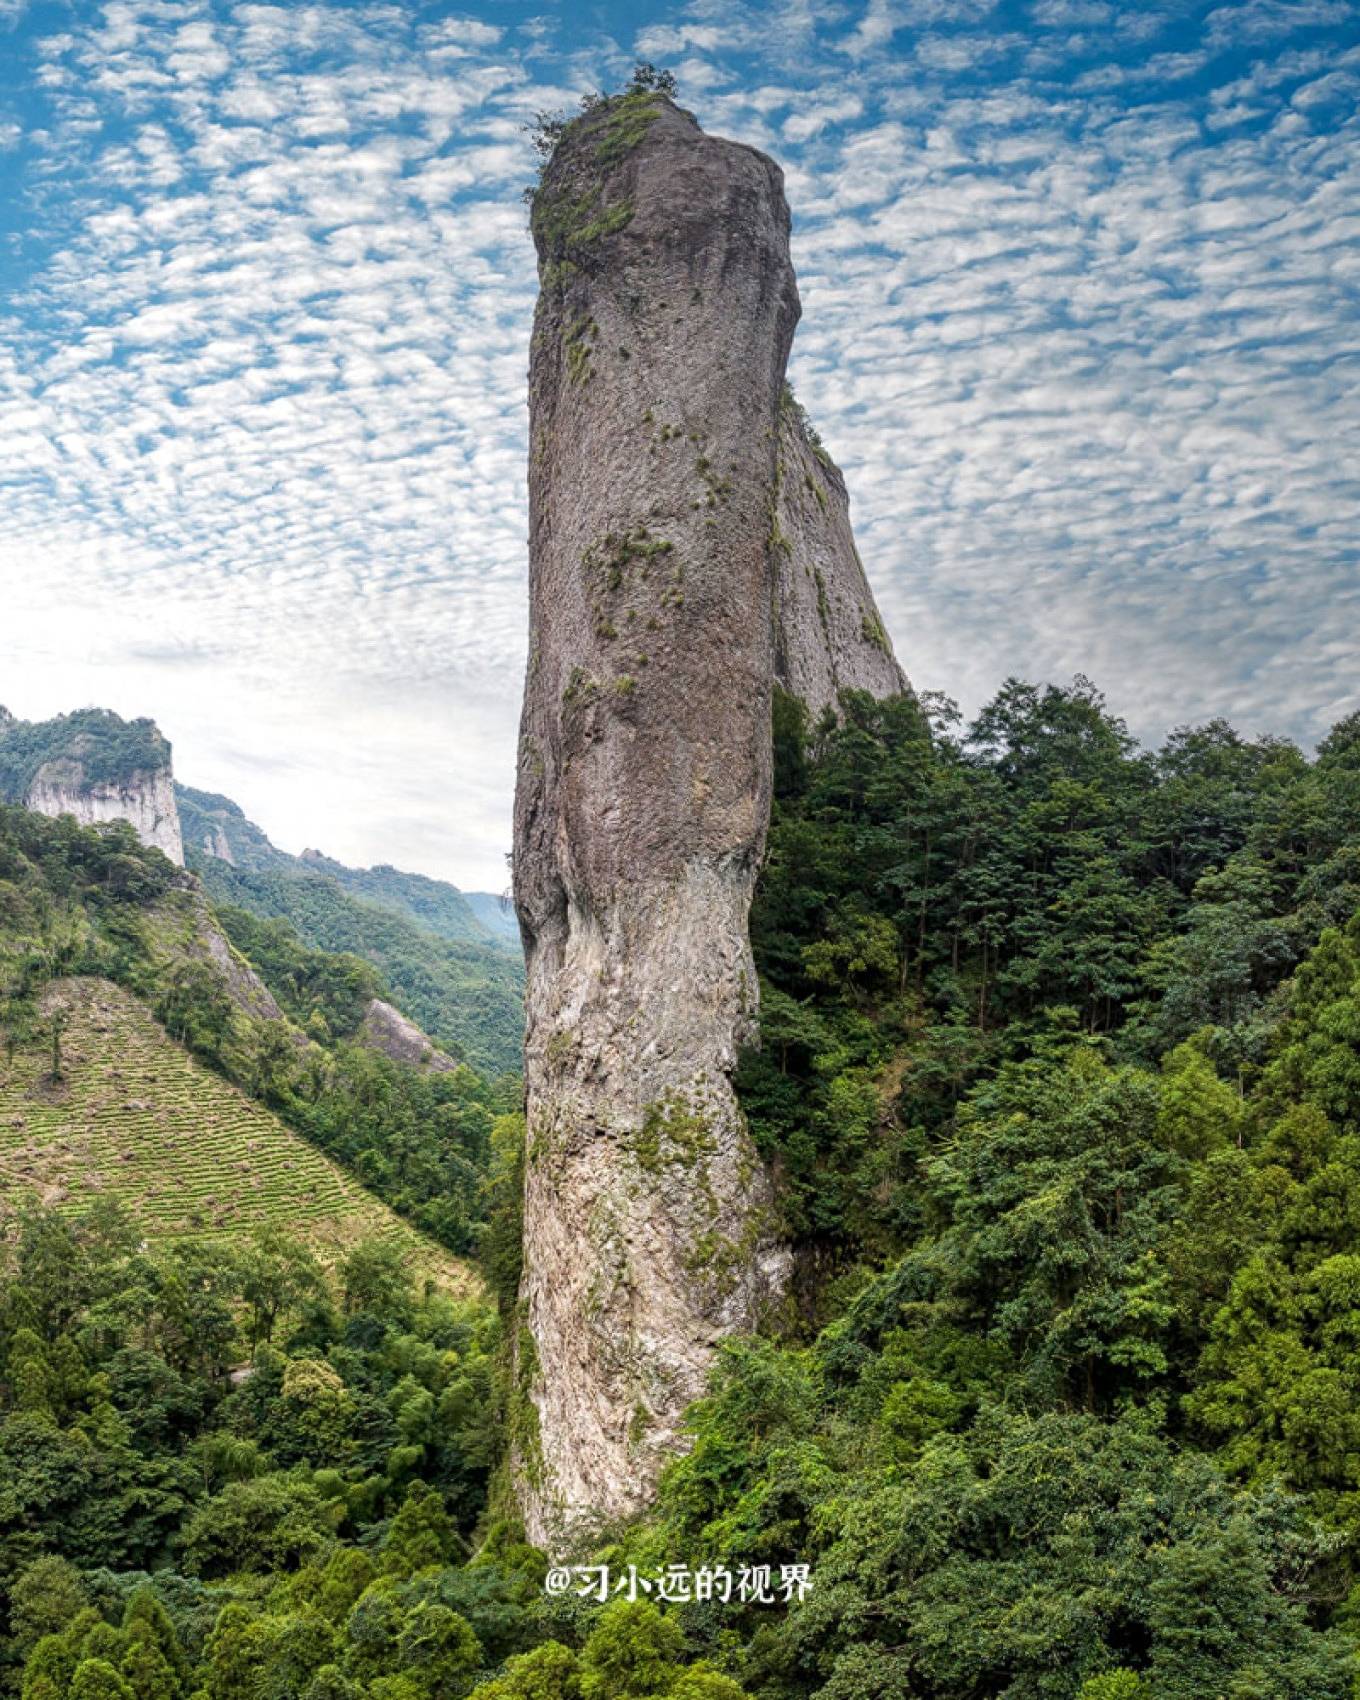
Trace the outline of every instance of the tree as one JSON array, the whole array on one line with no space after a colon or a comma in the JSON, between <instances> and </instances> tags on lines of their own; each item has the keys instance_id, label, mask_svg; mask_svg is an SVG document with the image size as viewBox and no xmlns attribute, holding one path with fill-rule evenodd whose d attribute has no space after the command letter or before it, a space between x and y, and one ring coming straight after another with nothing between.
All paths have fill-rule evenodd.
<instances>
[{"instance_id":1,"label":"tree","mask_svg":"<svg viewBox=\"0 0 1360 1700\"><path fill-rule=\"evenodd\" d=\"M340 1271L344 1306L348 1314L363 1313L385 1320L400 1321L409 1317L410 1296L408 1275L400 1248L393 1241L369 1240L355 1246L344 1261Z\"/></svg>"},{"instance_id":2,"label":"tree","mask_svg":"<svg viewBox=\"0 0 1360 1700\"><path fill-rule=\"evenodd\" d=\"M509 1658L497 1678L474 1689L471 1700L582 1700L577 1655L560 1643L549 1640L529 1652Z\"/></svg>"},{"instance_id":3,"label":"tree","mask_svg":"<svg viewBox=\"0 0 1360 1700\"><path fill-rule=\"evenodd\" d=\"M343 1673L337 1665L329 1664L318 1669L302 1694L302 1700L364 1700L359 1686Z\"/></svg>"},{"instance_id":4,"label":"tree","mask_svg":"<svg viewBox=\"0 0 1360 1700\"><path fill-rule=\"evenodd\" d=\"M679 1625L649 1601L618 1599L603 1607L581 1653L579 1681L582 1700L616 1700L666 1694L672 1685L685 1645Z\"/></svg>"},{"instance_id":5,"label":"tree","mask_svg":"<svg viewBox=\"0 0 1360 1700\"><path fill-rule=\"evenodd\" d=\"M426 1568L446 1564L452 1555L456 1538L456 1531L437 1491L424 1482L417 1481L411 1484L384 1541L381 1562L385 1573L408 1577Z\"/></svg>"},{"instance_id":6,"label":"tree","mask_svg":"<svg viewBox=\"0 0 1360 1700\"><path fill-rule=\"evenodd\" d=\"M687 1668L678 1675L668 1691L668 1700L752 1700L751 1696L733 1679L700 1662Z\"/></svg>"},{"instance_id":7,"label":"tree","mask_svg":"<svg viewBox=\"0 0 1360 1700\"><path fill-rule=\"evenodd\" d=\"M979 1694L1064 1692L1051 1684L1058 1670L1074 1695L1086 1678L1145 1666L1151 1692L1177 1699L1253 1691L1277 1700L1340 1700L1349 1693L1353 1660L1342 1637L1318 1634L1309 1623L1311 1584L1327 1561L1331 1544L1285 1495L1255 1498L1232 1489L1207 1458L1179 1455L1146 1419L1110 1424L1088 1416L1027 1417L990 1410L966 1433L930 1441L915 1470L895 1481L866 1477L858 1491L839 1502L831 1544L819 1557L817 1585L775 1634L783 1660L828 1672L830 1694L869 1694L855 1679L869 1660L884 1667L884 1692L911 1694L895 1654L909 1658L912 1685L937 1700L971 1700Z\"/></svg>"},{"instance_id":8,"label":"tree","mask_svg":"<svg viewBox=\"0 0 1360 1700\"><path fill-rule=\"evenodd\" d=\"M395 1577L379 1577L366 1588L346 1617L347 1666L351 1674L364 1683L396 1668L400 1637L406 1613L402 1586Z\"/></svg>"},{"instance_id":9,"label":"tree","mask_svg":"<svg viewBox=\"0 0 1360 1700\"><path fill-rule=\"evenodd\" d=\"M90 1600L79 1572L67 1560L54 1554L46 1554L27 1566L15 1577L10 1594L10 1641L14 1653L21 1661L44 1637L60 1635Z\"/></svg>"},{"instance_id":10,"label":"tree","mask_svg":"<svg viewBox=\"0 0 1360 1700\"><path fill-rule=\"evenodd\" d=\"M6 1377L9 1383L15 1408L54 1421L55 1381L44 1343L33 1328L21 1327L15 1331L10 1341L6 1364Z\"/></svg>"},{"instance_id":11,"label":"tree","mask_svg":"<svg viewBox=\"0 0 1360 1700\"><path fill-rule=\"evenodd\" d=\"M188 1684L189 1666L169 1612L151 1586L143 1585L134 1589L128 1597L121 1625L134 1642L153 1647L164 1661L172 1679L172 1688L175 1692ZM137 1682L131 1672L124 1670L137 1688Z\"/></svg>"},{"instance_id":12,"label":"tree","mask_svg":"<svg viewBox=\"0 0 1360 1700\"><path fill-rule=\"evenodd\" d=\"M346 1460L356 1416L356 1404L338 1372L321 1357L294 1357L285 1366L280 1391L282 1408L270 1426L271 1438L284 1459L306 1459L328 1465Z\"/></svg>"},{"instance_id":13,"label":"tree","mask_svg":"<svg viewBox=\"0 0 1360 1700\"><path fill-rule=\"evenodd\" d=\"M136 1692L112 1664L101 1658L83 1659L76 1668L69 1690L69 1700L139 1700Z\"/></svg>"},{"instance_id":14,"label":"tree","mask_svg":"<svg viewBox=\"0 0 1360 1700\"><path fill-rule=\"evenodd\" d=\"M413 1679L431 1700L442 1700L466 1694L482 1659L481 1647L470 1625L459 1614L442 1605L421 1600L405 1613L398 1635L397 1647L398 1673Z\"/></svg>"},{"instance_id":15,"label":"tree","mask_svg":"<svg viewBox=\"0 0 1360 1700\"><path fill-rule=\"evenodd\" d=\"M77 1654L65 1635L50 1633L41 1637L29 1654L24 1666L21 1688L21 1700L67 1700L71 1682L78 1660Z\"/></svg>"},{"instance_id":16,"label":"tree","mask_svg":"<svg viewBox=\"0 0 1360 1700\"><path fill-rule=\"evenodd\" d=\"M1159 1123L1156 1081L1138 1069L1112 1070L1089 1050L1075 1049L1062 1069L1032 1063L1004 1070L995 1084L978 1090L961 1118L958 1133L927 1166L928 1184L951 1224L919 1259L931 1269L937 1295L973 1306L999 1344L1017 1355L1031 1384L1049 1398L1058 1391L1094 1410L1162 1376L1168 1367L1166 1343L1173 1320L1154 1246L1179 1207L1184 1162L1150 1136Z\"/></svg>"},{"instance_id":17,"label":"tree","mask_svg":"<svg viewBox=\"0 0 1360 1700\"><path fill-rule=\"evenodd\" d=\"M206 1641L200 1675L208 1700L254 1700L258 1649L252 1613L242 1605L232 1602L222 1608Z\"/></svg>"},{"instance_id":18,"label":"tree","mask_svg":"<svg viewBox=\"0 0 1360 1700\"><path fill-rule=\"evenodd\" d=\"M321 1670L334 1665L338 1650L338 1638L332 1625L315 1609L304 1604L289 1612L277 1612L257 1621L253 1627L258 1649L257 1655L260 1671L257 1688L259 1700L292 1700L306 1689Z\"/></svg>"},{"instance_id":19,"label":"tree","mask_svg":"<svg viewBox=\"0 0 1360 1700\"><path fill-rule=\"evenodd\" d=\"M197 1053L212 1058L218 1058L235 1025L235 1009L221 973L216 967L204 962L191 961L179 965L169 974L157 1005L157 1014L169 1033Z\"/></svg>"},{"instance_id":20,"label":"tree","mask_svg":"<svg viewBox=\"0 0 1360 1700\"><path fill-rule=\"evenodd\" d=\"M175 1370L212 1379L225 1373L233 1359L237 1343L236 1301L241 1277L237 1258L227 1249L210 1244L189 1244L180 1249L173 1265L160 1269L158 1347L166 1360Z\"/></svg>"},{"instance_id":21,"label":"tree","mask_svg":"<svg viewBox=\"0 0 1360 1700\"><path fill-rule=\"evenodd\" d=\"M659 69L649 61L639 61L635 65L629 85L629 92L655 92L672 99L676 93L676 78L669 70Z\"/></svg>"},{"instance_id":22,"label":"tree","mask_svg":"<svg viewBox=\"0 0 1360 1700\"><path fill-rule=\"evenodd\" d=\"M192 1575L219 1577L242 1571L264 1572L290 1569L327 1548L333 1537L332 1517L312 1483L280 1474L231 1483L195 1510L185 1525L181 1543L185 1568Z\"/></svg>"},{"instance_id":23,"label":"tree","mask_svg":"<svg viewBox=\"0 0 1360 1700\"><path fill-rule=\"evenodd\" d=\"M119 1668L137 1700L178 1700L181 1690L180 1683L175 1671L155 1640L143 1635L135 1636L121 1659Z\"/></svg>"},{"instance_id":24,"label":"tree","mask_svg":"<svg viewBox=\"0 0 1360 1700\"><path fill-rule=\"evenodd\" d=\"M322 1294L325 1289L320 1268L310 1249L276 1226L268 1226L257 1231L237 1257L237 1287L250 1312L250 1346L252 1358L261 1342L271 1342L279 1319L305 1300Z\"/></svg>"},{"instance_id":25,"label":"tree","mask_svg":"<svg viewBox=\"0 0 1360 1700\"><path fill-rule=\"evenodd\" d=\"M1089 1678L1084 1682L1076 1700L1154 1700L1153 1692L1138 1673L1127 1668L1121 1668Z\"/></svg>"},{"instance_id":26,"label":"tree","mask_svg":"<svg viewBox=\"0 0 1360 1700\"><path fill-rule=\"evenodd\" d=\"M343 1622L359 1598L376 1577L376 1567L368 1553L351 1547L342 1547L333 1554L322 1572L313 1598L316 1606L330 1622L337 1625Z\"/></svg>"}]
</instances>

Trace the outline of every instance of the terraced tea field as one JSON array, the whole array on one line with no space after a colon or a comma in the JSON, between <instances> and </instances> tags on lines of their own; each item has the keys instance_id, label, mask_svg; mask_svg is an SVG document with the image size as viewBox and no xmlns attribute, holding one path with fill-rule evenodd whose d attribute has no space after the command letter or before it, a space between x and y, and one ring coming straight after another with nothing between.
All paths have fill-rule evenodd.
<instances>
[{"instance_id":1,"label":"terraced tea field","mask_svg":"<svg viewBox=\"0 0 1360 1700\"><path fill-rule=\"evenodd\" d=\"M24 1194L76 1211L101 1195L114 1194L125 1204L153 1246L187 1238L230 1239L272 1223L306 1240L326 1263L334 1263L357 1241L376 1237L396 1241L412 1271L451 1292L467 1293L478 1285L469 1267L418 1233L267 1110L199 1063L171 1039L135 997L108 981L80 979L57 982L49 993L68 1013L61 1045L64 1080L54 1088L49 1081L50 1051L46 1044L18 1051L8 1065L0 1055L0 1215Z\"/></svg>"}]
</instances>

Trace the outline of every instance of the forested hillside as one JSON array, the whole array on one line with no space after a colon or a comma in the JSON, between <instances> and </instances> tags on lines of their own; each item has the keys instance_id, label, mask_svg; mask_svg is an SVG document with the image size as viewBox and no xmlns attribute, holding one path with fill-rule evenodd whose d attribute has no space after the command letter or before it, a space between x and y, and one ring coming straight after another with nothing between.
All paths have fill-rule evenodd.
<instances>
[{"instance_id":1,"label":"forested hillside","mask_svg":"<svg viewBox=\"0 0 1360 1700\"><path fill-rule=\"evenodd\" d=\"M435 1076L393 1061L355 1042L368 1001L384 987L367 961L306 950L265 930L259 965L278 995L281 1011L243 962L237 965L195 885L121 822L92 829L8 808L0 809L0 1018L12 1121L69 1121L68 1145L108 1119L101 1141L113 1151L123 1130L128 1151L92 1164L112 1190L154 1165L141 1140L151 1134L188 1138L188 1153L210 1170L214 1122L239 1119L241 1148L229 1152L238 1183L250 1140L283 1122L453 1253L468 1253L479 1234L479 1192L495 1115L517 1103L513 1079L498 1089L466 1068ZM55 983L70 978L114 983L99 1014ZM237 1111L202 1069L228 1080L266 1113ZM149 1019L197 1061L195 1074L175 1054L156 1055L161 1042ZM281 1128L268 1142L281 1152Z\"/></svg>"},{"instance_id":2,"label":"forested hillside","mask_svg":"<svg viewBox=\"0 0 1360 1700\"><path fill-rule=\"evenodd\" d=\"M616 1700L668 1694L682 1700L1344 1700L1355 1682L1360 1374L1360 723L1343 722L1315 755L1211 724L1142 753L1083 681L1065 691L1012 684L966 729L943 701L846 699L844 724L810 727L790 698L776 705L776 810L752 928L763 985L762 1044L741 1063L742 1100L774 1173L799 1272L793 1301L762 1338L729 1344L653 1515L581 1556L625 1568L811 1564L813 1590L796 1605L547 1597L541 1557L519 1542L499 1463L529 1418L499 1345L516 1305L519 1120L504 1112L485 1133L474 1237L502 1314L412 1292L392 1264L363 1258L321 1289L295 1253L260 1274L203 1250L190 1279L138 1251L114 1217L32 1210L8 1223L2 1329L0 1531L10 1686L29 1700L266 1700ZM133 872L102 865L81 875L87 915ZM304 961L292 996L343 1027L344 990L308 992ZM86 951L98 972L118 977L107 914Z\"/></svg>"},{"instance_id":3,"label":"forested hillside","mask_svg":"<svg viewBox=\"0 0 1360 1700\"><path fill-rule=\"evenodd\" d=\"M395 910L352 896L327 875L286 871L241 871L210 857L188 859L232 927L231 911L284 921L304 944L325 952L354 954L376 965L401 1007L454 1056L491 1075L518 1070L522 1037L522 967L517 957L494 943L458 942L428 931Z\"/></svg>"},{"instance_id":4,"label":"forested hillside","mask_svg":"<svg viewBox=\"0 0 1360 1700\"><path fill-rule=\"evenodd\" d=\"M177 789L188 863L224 915L235 942L243 944L250 918L284 923L304 948L360 956L376 966L399 1004L450 1054L493 1076L520 1068L523 972L516 938L474 913L473 901L449 884L385 866L354 870L314 852L298 858L281 851L230 799L179 785Z\"/></svg>"},{"instance_id":5,"label":"forested hillside","mask_svg":"<svg viewBox=\"0 0 1360 1700\"><path fill-rule=\"evenodd\" d=\"M1360 826L1360 720L1338 726L1312 761L1284 742L1241 738L1223 723L1174 734L1156 754L1140 753L1090 685L1063 691L1010 683L964 733L948 703L850 699L844 727L809 729L789 698L777 705L778 803L753 927L763 986L762 1049L743 1066L744 1100L765 1155L776 1164L802 1270L792 1341L729 1347L713 1396L693 1413L694 1451L670 1472L660 1521L641 1547L815 1562L818 1589L773 1630L748 1619L741 1677L759 1694L1037 1697L1337 1696L1350 1693L1360 1501L1356 1496L1360 1074L1357 831Z\"/></svg>"}]
</instances>

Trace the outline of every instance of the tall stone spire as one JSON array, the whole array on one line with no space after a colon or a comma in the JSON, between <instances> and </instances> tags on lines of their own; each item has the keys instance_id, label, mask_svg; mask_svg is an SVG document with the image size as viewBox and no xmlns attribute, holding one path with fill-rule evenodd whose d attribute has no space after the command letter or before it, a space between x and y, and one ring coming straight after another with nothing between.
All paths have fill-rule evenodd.
<instances>
[{"instance_id":1,"label":"tall stone spire","mask_svg":"<svg viewBox=\"0 0 1360 1700\"><path fill-rule=\"evenodd\" d=\"M751 1328L780 1301L787 1271L769 1184L730 1085L739 1046L753 1036L757 992L747 922L770 810L772 685L777 677L820 709L846 684L888 694L904 687L851 542L843 486L785 397L784 368L800 307L789 255L789 216L778 166L755 149L710 137L666 97L637 91L602 104L570 124L545 170L532 215L541 276L530 363L530 649L518 761L514 889L527 955L525 1256L517 1335L513 1451L529 1536L554 1551L645 1504L723 1335Z\"/></svg>"}]
</instances>

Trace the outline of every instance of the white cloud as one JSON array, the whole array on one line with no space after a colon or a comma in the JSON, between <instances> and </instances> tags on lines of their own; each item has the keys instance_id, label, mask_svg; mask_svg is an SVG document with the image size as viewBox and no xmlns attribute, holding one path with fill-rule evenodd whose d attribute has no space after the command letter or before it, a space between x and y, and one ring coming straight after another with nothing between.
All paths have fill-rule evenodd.
<instances>
[{"instance_id":1,"label":"white cloud","mask_svg":"<svg viewBox=\"0 0 1360 1700\"><path fill-rule=\"evenodd\" d=\"M639 33L636 42L638 53L665 59L692 49L710 53L734 44L732 35L722 26L710 24L688 23L677 26L667 25L648 26Z\"/></svg>"},{"instance_id":2,"label":"white cloud","mask_svg":"<svg viewBox=\"0 0 1360 1700\"><path fill-rule=\"evenodd\" d=\"M856 95L846 95L837 100L805 105L787 119L782 126L782 133L788 140L799 142L808 140L831 124L840 124L860 116L863 111L863 101Z\"/></svg>"},{"instance_id":3,"label":"white cloud","mask_svg":"<svg viewBox=\"0 0 1360 1700\"><path fill-rule=\"evenodd\" d=\"M1351 25L1357 20L1350 0L1235 0L1234 4L1222 6L1210 13L1206 23L1206 39L1214 46L1239 47L1245 44L1259 44L1277 40L1302 30Z\"/></svg>"}]
</instances>

